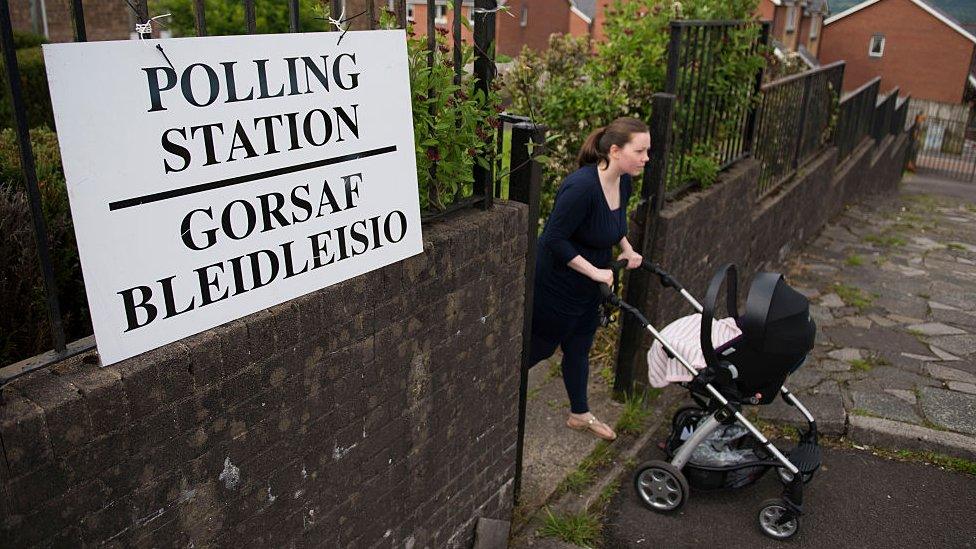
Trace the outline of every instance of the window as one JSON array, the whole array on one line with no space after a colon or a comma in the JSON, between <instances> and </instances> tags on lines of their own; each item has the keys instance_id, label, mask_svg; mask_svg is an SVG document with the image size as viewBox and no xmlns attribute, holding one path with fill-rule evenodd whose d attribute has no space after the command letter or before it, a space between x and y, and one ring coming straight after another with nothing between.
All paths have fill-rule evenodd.
<instances>
[{"instance_id":1,"label":"window","mask_svg":"<svg viewBox=\"0 0 976 549\"><path fill-rule=\"evenodd\" d=\"M798 11L796 5L791 5L787 7L786 16L785 30L787 33L791 33L795 31L796 27L796 20Z\"/></svg>"},{"instance_id":2,"label":"window","mask_svg":"<svg viewBox=\"0 0 976 549\"><path fill-rule=\"evenodd\" d=\"M520 25L521 27L525 27L527 26L528 14L528 10L527 6L523 5L521 10Z\"/></svg>"},{"instance_id":3,"label":"window","mask_svg":"<svg viewBox=\"0 0 976 549\"><path fill-rule=\"evenodd\" d=\"M822 16L818 15L814 15L811 20L810 27L809 39L812 41L817 39L818 37L822 21Z\"/></svg>"},{"instance_id":4,"label":"window","mask_svg":"<svg viewBox=\"0 0 976 549\"><path fill-rule=\"evenodd\" d=\"M876 34L872 36L869 48L869 57L882 57L884 52L885 42L885 36L882 34Z\"/></svg>"},{"instance_id":5,"label":"window","mask_svg":"<svg viewBox=\"0 0 976 549\"><path fill-rule=\"evenodd\" d=\"M414 6L411 4L407 4L406 11L407 9L407 20L411 22L415 21L414 20Z\"/></svg>"},{"instance_id":6,"label":"window","mask_svg":"<svg viewBox=\"0 0 976 549\"><path fill-rule=\"evenodd\" d=\"M447 5L443 4L435 6L435 23L440 24L447 24Z\"/></svg>"}]
</instances>

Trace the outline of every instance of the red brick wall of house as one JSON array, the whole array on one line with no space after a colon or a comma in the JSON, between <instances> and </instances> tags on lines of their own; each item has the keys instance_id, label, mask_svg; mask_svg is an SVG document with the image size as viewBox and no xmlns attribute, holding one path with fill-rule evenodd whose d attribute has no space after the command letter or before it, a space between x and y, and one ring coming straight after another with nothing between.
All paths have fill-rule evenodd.
<instances>
[{"instance_id":1,"label":"red brick wall of house","mask_svg":"<svg viewBox=\"0 0 976 549\"><path fill-rule=\"evenodd\" d=\"M898 85L901 94L946 103L958 103L962 101L965 84L974 50L973 43L909 0L884 0L823 27L820 57L822 64L844 59L848 63L845 70L844 91L853 90L879 74L882 78L881 89L883 93ZM868 52L871 37L876 33L884 33L886 41L883 56L879 58L869 57Z\"/></svg>"},{"instance_id":2,"label":"red brick wall of house","mask_svg":"<svg viewBox=\"0 0 976 549\"><path fill-rule=\"evenodd\" d=\"M427 7L424 3L420 5L413 5L413 31L417 36L427 36ZM453 25L454 10L449 8L446 14L447 24L437 24L437 27L443 28L449 31L449 44L453 43L452 33ZM461 33L462 41L466 44L473 44L473 35L471 30L462 24ZM462 5L461 12L463 18L470 18L470 8Z\"/></svg>"},{"instance_id":3,"label":"red brick wall of house","mask_svg":"<svg viewBox=\"0 0 976 549\"><path fill-rule=\"evenodd\" d=\"M598 0L596 7L596 12L594 18L592 36L594 42L600 42L605 40L606 35L604 30L604 26L606 18L606 11L613 2L610 0Z\"/></svg>"},{"instance_id":4,"label":"red brick wall of house","mask_svg":"<svg viewBox=\"0 0 976 549\"><path fill-rule=\"evenodd\" d=\"M539 52L547 49L549 37L552 33L567 33L569 29L570 6L568 0L511 0L506 5L510 8L507 14L500 13L496 19L496 52L514 57L519 53L524 45ZM527 6L527 24L524 28L520 24L523 6Z\"/></svg>"},{"instance_id":5,"label":"red brick wall of house","mask_svg":"<svg viewBox=\"0 0 976 549\"><path fill-rule=\"evenodd\" d=\"M568 17L568 28L567 33L574 36L585 36L589 35L590 27L588 23L587 23L576 14L570 10Z\"/></svg>"},{"instance_id":6,"label":"red brick wall of house","mask_svg":"<svg viewBox=\"0 0 976 549\"><path fill-rule=\"evenodd\" d=\"M133 29L127 5L122 0L84 0L83 5L88 40L113 40L128 39ZM75 40L69 5L70 0L45 0L48 25L49 40L53 42L66 42ZM31 24L29 0L13 0L10 4L11 19L13 28L20 31L31 32L35 31Z\"/></svg>"}]
</instances>

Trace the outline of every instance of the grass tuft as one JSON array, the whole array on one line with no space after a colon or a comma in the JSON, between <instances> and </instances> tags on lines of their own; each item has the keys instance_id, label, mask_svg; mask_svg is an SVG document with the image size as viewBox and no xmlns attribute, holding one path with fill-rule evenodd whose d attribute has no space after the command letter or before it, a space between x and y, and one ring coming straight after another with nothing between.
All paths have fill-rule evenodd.
<instances>
[{"instance_id":1,"label":"grass tuft","mask_svg":"<svg viewBox=\"0 0 976 549\"><path fill-rule=\"evenodd\" d=\"M856 267L861 266L864 264L863 258L857 254L853 254L848 256L846 260L847 265Z\"/></svg>"},{"instance_id":2,"label":"grass tuft","mask_svg":"<svg viewBox=\"0 0 976 549\"><path fill-rule=\"evenodd\" d=\"M839 283L835 283L833 287L835 292L847 306L855 307L860 313L872 305L873 299L871 295L865 293L859 288Z\"/></svg>"},{"instance_id":3,"label":"grass tuft","mask_svg":"<svg viewBox=\"0 0 976 549\"><path fill-rule=\"evenodd\" d=\"M660 389L653 389L653 388L641 393L636 393L626 398L624 405L624 409L619 419L616 424L615 430L619 434L639 435L644 429L644 422L651 413L650 405L660 394Z\"/></svg>"},{"instance_id":4,"label":"grass tuft","mask_svg":"<svg viewBox=\"0 0 976 549\"><path fill-rule=\"evenodd\" d=\"M586 512L575 514L553 514L550 509L546 508L546 517L544 525L538 532L540 536L554 538L583 547L595 547L600 539L602 527L599 517Z\"/></svg>"}]
</instances>

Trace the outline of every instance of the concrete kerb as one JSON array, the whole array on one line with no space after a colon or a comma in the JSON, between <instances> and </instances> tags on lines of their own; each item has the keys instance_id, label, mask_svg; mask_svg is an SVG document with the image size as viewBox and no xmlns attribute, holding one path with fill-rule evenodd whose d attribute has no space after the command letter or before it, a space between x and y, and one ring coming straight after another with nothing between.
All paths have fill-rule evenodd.
<instances>
[{"instance_id":1,"label":"concrete kerb","mask_svg":"<svg viewBox=\"0 0 976 549\"><path fill-rule=\"evenodd\" d=\"M954 457L972 460L976 459L976 438L959 434L886 419L866 416L849 415L848 439L859 444L895 449L904 449L934 452Z\"/></svg>"}]
</instances>

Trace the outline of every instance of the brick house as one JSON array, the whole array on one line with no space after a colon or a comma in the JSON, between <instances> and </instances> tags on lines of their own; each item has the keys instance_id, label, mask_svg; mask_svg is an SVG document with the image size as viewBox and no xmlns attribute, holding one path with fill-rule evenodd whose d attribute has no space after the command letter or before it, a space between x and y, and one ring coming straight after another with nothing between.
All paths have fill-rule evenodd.
<instances>
[{"instance_id":1,"label":"brick house","mask_svg":"<svg viewBox=\"0 0 976 549\"><path fill-rule=\"evenodd\" d=\"M855 89L876 76L882 76L881 89L884 93L898 85L901 95L912 95L914 105L918 100L957 105L963 102L967 88L976 84L971 74L976 52L976 37L944 13L922 0L868 0L830 17L825 22L819 59L824 63L840 60L846 61L844 92Z\"/></svg>"},{"instance_id":2,"label":"brick house","mask_svg":"<svg viewBox=\"0 0 976 549\"><path fill-rule=\"evenodd\" d=\"M761 20L771 21L770 37L772 42L782 55L788 52L796 52L809 66L817 65L820 48L823 23L829 9L828 0L760 0L756 13Z\"/></svg>"},{"instance_id":3,"label":"brick house","mask_svg":"<svg viewBox=\"0 0 976 549\"><path fill-rule=\"evenodd\" d=\"M525 45L539 52L547 48L550 35L554 33L572 34L578 36L588 35L593 24L593 11L596 7L596 0L500 0L498 5L508 8L496 15L496 54L515 57ZM417 35L425 36L427 31L426 24L428 6L426 0L407 0L408 21L413 22L413 30ZM435 4L435 23L437 27L450 30L453 24L452 2L437 0ZM473 0L463 0L461 6L462 16L472 23ZM472 31L462 25L462 38L467 44L472 42Z\"/></svg>"},{"instance_id":4,"label":"brick house","mask_svg":"<svg viewBox=\"0 0 976 549\"><path fill-rule=\"evenodd\" d=\"M74 33L68 0L12 0L9 5L12 26L14 30L33 33L45 36L52 42L68 42L74 40ZM84 5L87 39L92 40L111 40L128 39L133 31L135 22L126 3L120 0L85 0Z\"/></svg>"}]
</instances>

